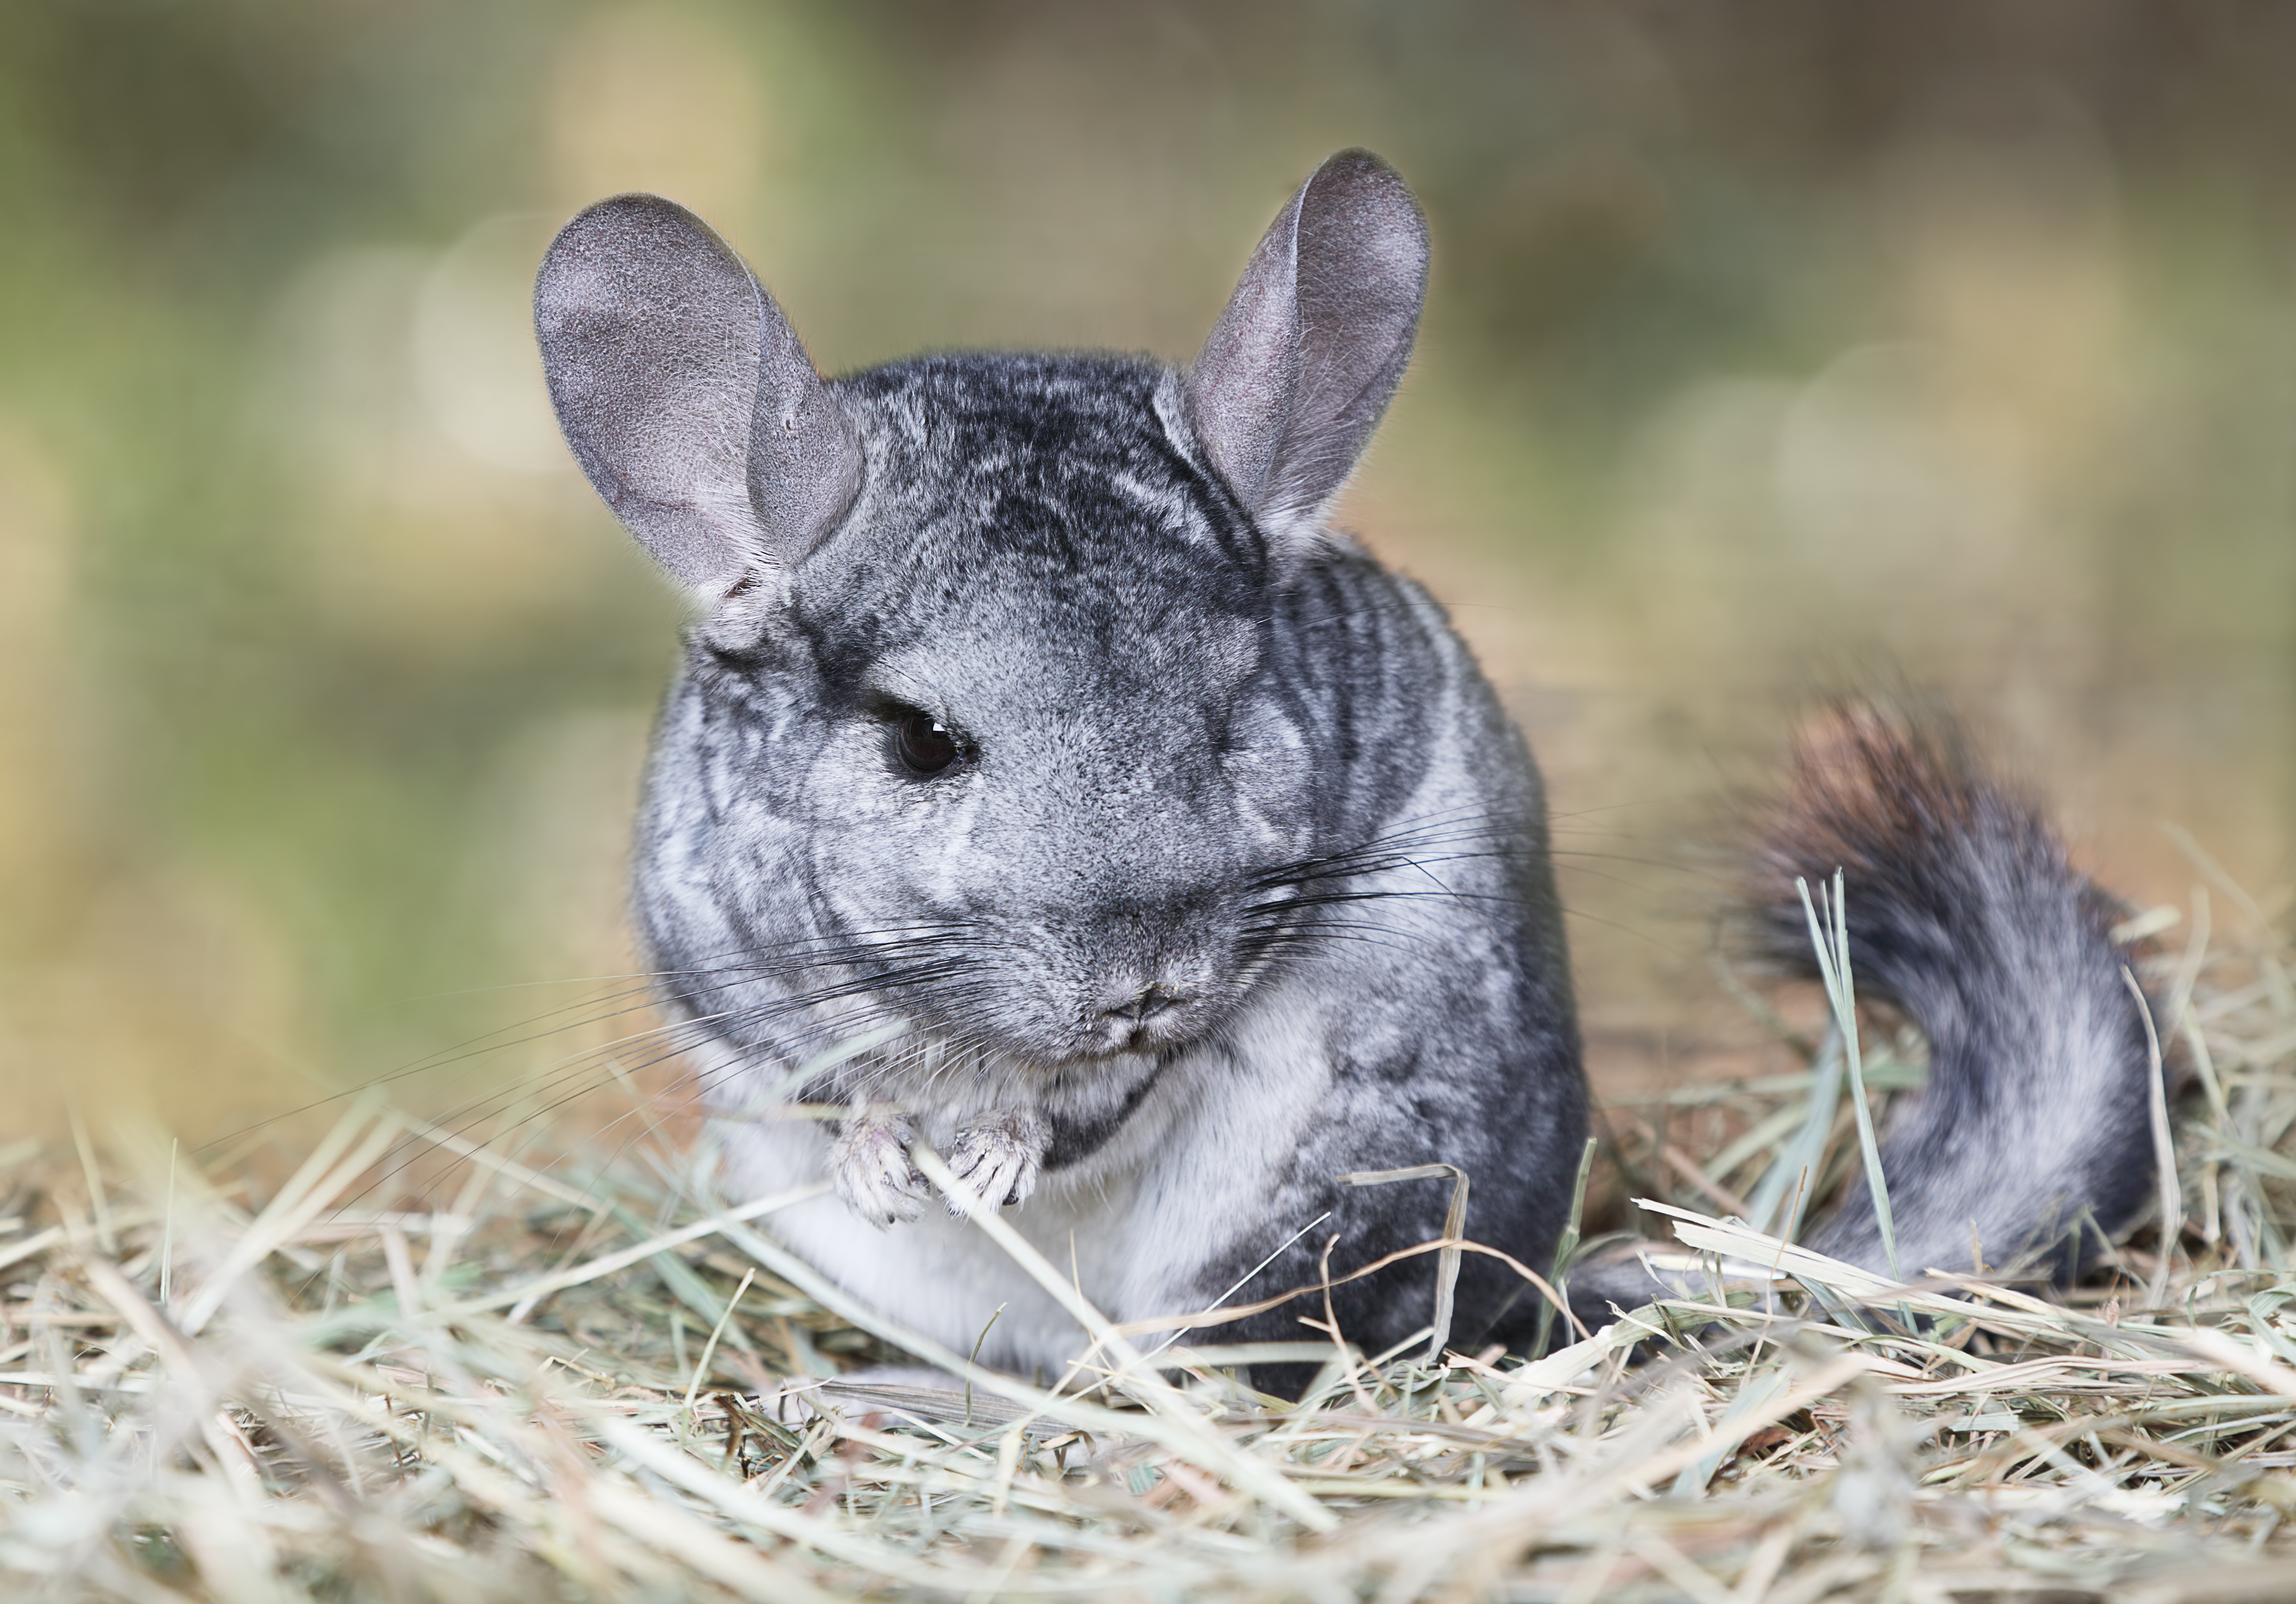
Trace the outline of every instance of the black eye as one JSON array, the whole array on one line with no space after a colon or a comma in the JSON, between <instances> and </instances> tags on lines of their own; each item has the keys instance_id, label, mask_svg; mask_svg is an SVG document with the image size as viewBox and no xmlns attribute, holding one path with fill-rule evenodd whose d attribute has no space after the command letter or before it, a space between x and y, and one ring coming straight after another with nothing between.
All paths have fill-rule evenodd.
<instances>
[{"instance_id":1,"label":"black eye","mask_svg":"<svg viewBox=\"0 0 2296 1604\"><path fill-rule=\"evenodd\" d=\"M912 711L901 717L896 727L896 743L900 760L911 771L922 775L937 774L948 768L960 756L961 747L955 734L927 712Z\"/></svg>"}]
</instances>

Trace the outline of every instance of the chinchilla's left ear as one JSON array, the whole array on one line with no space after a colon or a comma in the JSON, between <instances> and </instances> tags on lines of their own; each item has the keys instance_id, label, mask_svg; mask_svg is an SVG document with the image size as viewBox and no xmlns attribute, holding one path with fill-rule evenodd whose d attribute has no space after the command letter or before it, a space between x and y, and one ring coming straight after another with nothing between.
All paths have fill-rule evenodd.
<instances>
[{"instance_id":1,"label":"chinchilla's left ear","mask_svg":"<svg viewBox=\"0 0 2296 1604\"><path fill-rule=\"evenodd\" d=\"M1229 302L1183 382L1191 426L1211 462L1279 547L1313 539L1322 511L1351 471L1394 392L1412 349L1426 279L1428 244L1424 221L1409 191L1393 169L1367 151L1346 151L1327 159L1302 185L1262 239Z\"/></svg>"},{"instance_id":2,"label":"chinchilla's left ear","mask_svg":"<svg viewBox=\"0 0 2296 1604\"><path fill-rule=\"evenodd\" d=\"M535 320L546 379L560 425L589 481L619 519L673 576L707 600L718 600L745 578L794 563L843 516L860 483L863 458L849 425L779 309L733 251L691 212L655 195L628 194L593 205L568 224L550 246L536 284Z\"/></svg>"}]
</instances>

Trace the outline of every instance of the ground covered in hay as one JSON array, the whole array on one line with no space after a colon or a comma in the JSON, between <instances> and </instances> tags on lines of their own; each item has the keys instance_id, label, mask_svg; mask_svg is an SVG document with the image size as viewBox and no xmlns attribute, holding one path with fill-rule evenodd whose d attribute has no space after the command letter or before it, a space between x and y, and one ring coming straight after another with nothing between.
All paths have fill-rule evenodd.
<instances>
[{"instance_id":1,"label":"ground covered in hay","mask_svg":"<svg viewBox=\"0 0 2296 1604\"><path fill-rule=\"evenodd\" d=\"M1360 1353L1327 1328L1301 1327L1323 1376L1299 1405L1255 1394L1210 1325L1176 1343L1099 1323L1098 1369L1047 1391L979 1371L873 1319L771 1243L772 1197L729 1209L670 1146L626 1147L612 1163L476 1140L373 1102L353 1106L291 1172L246 1155L199 1161L133 1131L0 1156L0 1597L147 1600L1013 1598L1794 1601L1830 1599L2226 1600L2296 1598L2296 987L2276 937L2211 937L2204 901L2135 922L2157 941L2138 964L2170 1037L2161 1134L2176 1154L2162 1213L2091 1287L2045 1300L2001 1277L1890 1286L1753 1228L1859 1162L1857 1090L1919 1081L1915 1046L1857 1052L1839 1028L1799 1044L1803 1071L1683 1090L1613 1111L1629 1168L1649 1159L1706 1213L1668 1207L1694 1296L1639 1312L1531 1363L1496 1354ZM969 1390L836 1387L836 1376L909 1356L968 1377Z\"/></svg>"}]
</instances>

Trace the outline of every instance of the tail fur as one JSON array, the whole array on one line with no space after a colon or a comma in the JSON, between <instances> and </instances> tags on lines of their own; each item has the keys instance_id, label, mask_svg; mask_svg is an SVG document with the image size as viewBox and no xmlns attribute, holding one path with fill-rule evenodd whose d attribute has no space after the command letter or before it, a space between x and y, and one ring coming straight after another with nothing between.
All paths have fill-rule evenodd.
<instances>
[{"instance_id":1,"label":"tail fur","mask_svg":"<svg viewBox=\"0 0 2296 1604\"><path fill-rule=\"evenodd\" d=\"M2065 1279L2140 1211L2152 1191L2153 1169L2147 1025L2109 933L2119 913L2113 901L2069 863L2064 847L2037 809L1978 772L1952 728L1846 703L1805 729L1790 790L1767 823L1757 855L1755 902L1762 941L1772 956L1808 974L1816 972L1797 877L1815 887L1841 869L1853 981L1861 998L1899 1008L1929 1040L1930 1084L1893 1108L1881 1156L1903 1273L1970 1270L1974 1251L1990 1269L2023 1263ZM1808 1239L1816 1250L1872 1270L1888 1269L1872 1198L1860 1169L1841 1205Z\"/></svg>"}]
</instances>

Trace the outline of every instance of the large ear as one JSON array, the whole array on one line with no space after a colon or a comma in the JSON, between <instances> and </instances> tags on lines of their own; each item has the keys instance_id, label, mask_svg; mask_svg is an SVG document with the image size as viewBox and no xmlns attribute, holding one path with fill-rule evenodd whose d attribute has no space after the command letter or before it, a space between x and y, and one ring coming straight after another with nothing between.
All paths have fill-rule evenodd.
<instances>
[{"instance_id":1,"label":"large ear","mask_svg":"<svg viewBox=\"0 0 2296 1604\"><path fill-rule=\"evenodd\" d=\"M597 203L568 223L548 249L537 281L534 315L547 384L563 432L588 480L619 519L676 580L710 596L721 596L750 572L794 563L843 514L859 484L862 457L850 429L779 309L730 248L689 211L659 197L634 193Z\"/></svg>"},{"instance_id":2,"label":"large ear","mask_svg":"<svg viewBox=\"0 0 2296 1604\"><path fill-rule=\"evenodd\" d=\"M1411 351L1425 284L1428 249L1425 224L1409 191L1393 169L1367 151L1346 151L1329 158L1304 184L1263 237L1224 312L1184 380L1190 420L1199 441L1233 489L1273 536L1308 529L1349 474L1393 394Z\"/></svg>"}]
</instances>

